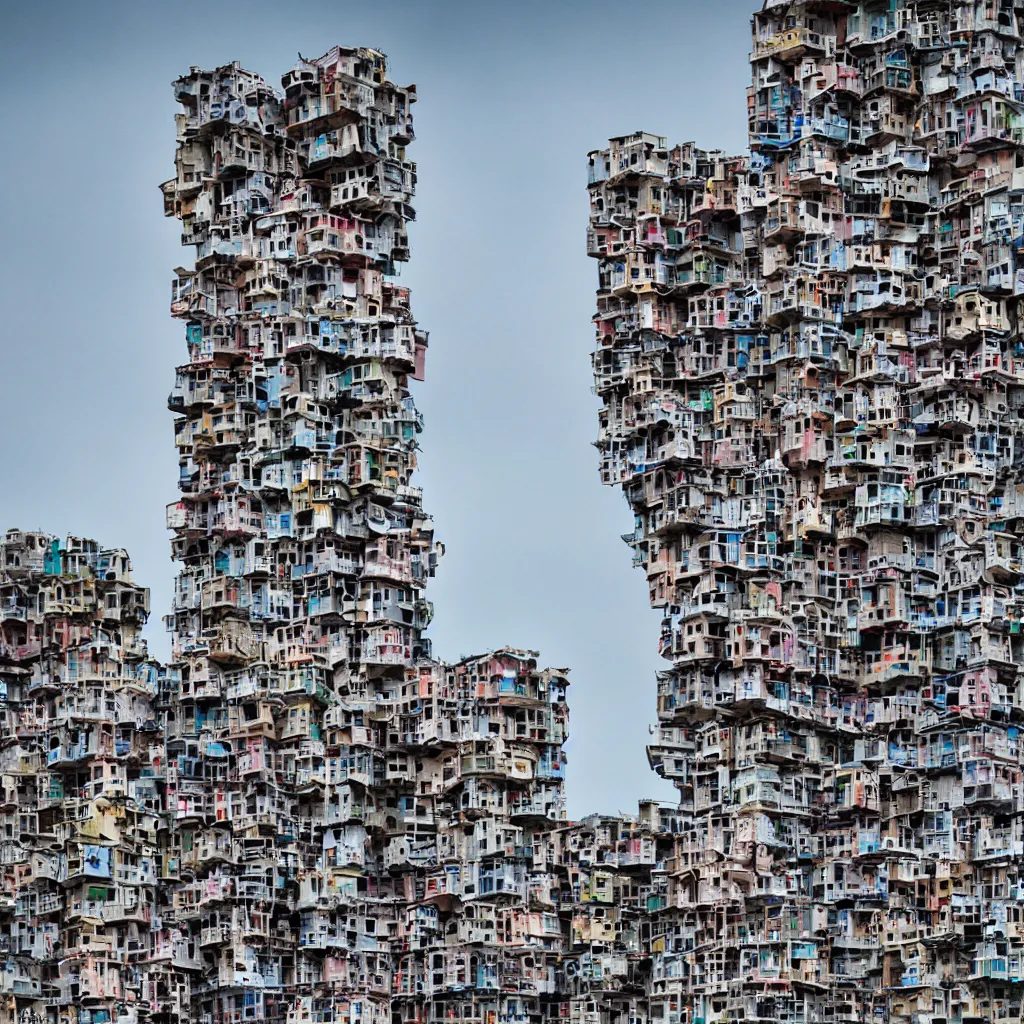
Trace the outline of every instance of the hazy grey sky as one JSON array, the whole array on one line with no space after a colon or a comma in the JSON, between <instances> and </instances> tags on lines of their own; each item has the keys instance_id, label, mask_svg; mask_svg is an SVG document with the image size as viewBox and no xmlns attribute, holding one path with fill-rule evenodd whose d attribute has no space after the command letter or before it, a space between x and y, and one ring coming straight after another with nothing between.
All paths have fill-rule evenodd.
<instances>
[{"instance_id":1,"label":"hazy grey sky","mask_svg":"<svg viewBox=\"0 0 1024 1024\"><path fill-rule=\"evenodd\" d=\"M648 770L644 748L654 715L659 617L648 608L645 580L619 536L632 530L632 517L621 494L598 484L595 449L597 401L589 388L595 263L585 255L586 153L612 136L640 129L735 152L744 148L750 0L674 0L498 3L485 0L304 0L300 2L95 2L5 3L0 66L5 112L0 209L0 299L4 314L0 525L86 535L130 549L137 580L152 589L151 648L161 657L169 650L160 617L170 608L173 574L163 507L176 498L177 463L166 397L185 352L182 326L168 317L171 270L194 259L179 243L179 222L163 218L158 183L173 175L174 111L170 82L193 65L210 67L236 59L276 86L299 52L316 57L334 44L374 46L388 54L392 81L419 86L413 157L420 173L410 264L403 269L418 320L430 334L426 381L414 393L426 420L419 483L448 553L428 591L437 611L431 632L437 655L451 659L505 644L539 649L544 663L571 668L570 814L634 809L638 796L672 797L674 790Z\"/></svg>"}]
</instances>

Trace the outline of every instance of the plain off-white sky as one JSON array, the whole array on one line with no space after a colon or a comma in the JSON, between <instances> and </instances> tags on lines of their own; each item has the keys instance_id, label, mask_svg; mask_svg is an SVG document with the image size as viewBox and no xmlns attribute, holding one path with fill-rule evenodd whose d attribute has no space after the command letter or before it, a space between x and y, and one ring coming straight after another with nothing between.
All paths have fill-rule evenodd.
<instances>
[{"instance_id":1,"label":"plain off-white sky","mask_svg":"<svg viewBox=\"0 0 1024 1024\"><path fill-rule=\"evenodd\" d=\"M173 574L163 507L176 498L177 462L166 398L184 353L183 326L168 317L171 270L194 259L179 243L179 223L164 220L158 183L173 175L174 127L170 81L194 65L210 67L236 59L276 86L299 52L316 57L334 44L375 46L388 54L392 81L417 84L415 159L420 175L410 263L402 269L420 325L431 332L426 381L414 393L426 420L419 483L448 553L427 593L437 609L431 632L437 655L450 659L507 644L540 650L543 663L570 667L569 813L635 809L637 797L674 795L647 767L644 747L654 715L659 617L648 608L645 581L619 536L632 530L632 517L620 493L599 485L594 448L597 412L589 365L595 265L585 256L586 154L610 137L640 129L737 153L744 148L750 0L649 0L643 3L426 0L334 0L154 3L65 1L6 5L0 67L5 109L0 202L0 296L3 334L0 469L0 525L83 535L130 549L137 579L152 589L151 648L161 657L169 650L160 617L170 608Z\"/></svg>"}]
</instances>

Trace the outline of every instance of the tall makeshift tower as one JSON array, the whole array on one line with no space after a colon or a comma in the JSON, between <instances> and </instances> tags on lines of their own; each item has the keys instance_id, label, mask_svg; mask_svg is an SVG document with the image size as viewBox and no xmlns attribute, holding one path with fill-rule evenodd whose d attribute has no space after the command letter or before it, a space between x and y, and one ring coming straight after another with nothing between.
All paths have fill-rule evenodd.
<instances>
[{"instance_id":1,"label":"tall makeshift tower","mask_svg":"<svg viewBox=\"0 0 1024 1024\"><path fill-rule=\"evenodd\" d=\"M171 1010L208 1024L260 1019L298 1024L356 1023L540 1014L536 954L511 938L525 929L529 871L550 861L551 828L564 818L565 672L538 669L534 653L507 649L449 666L434 661L422 632L432 616L422 591L439 553L412 477L420 421L408 385L422 374L427 342L394 275L407 254L415 167L407 158L415 90L388 83L381 52L338 47L284 75L282 96L236 64L180 78L176 177L163 186L167 213L182 219L184 244L196 246L195 267L177 270L172 310L184 323L188 352L170 399L181 466L181 498L167 508L179 572L172 615L173 657L165 683L167 836L162 872L168 903L163 923L173 950L167 983Z\"/></svg>"},{"instance_id":2,"label":"tall makeshift tower","mask_svg":"<svg viewBox=\"0 0 1024 1024\"><path fill-rule=\"evenodd\" d=\"M1013 1L767 2L753 17L748 155L734 157L638 132L590 155L591 216L587 250L600 262L594 378L602 401L599 446L603 481L622 488L636 516L629 543L664 616L658 649L669 663L657 681L658 735L649 752L653 767L678 786L683 839L677 840L666 934L681 959L652 990L651 1013L671 1020L673 1007L696 1020L1019 1020L1021 1013L1022 792L1024 508L1024 351L1020 331L1024 205L1023 6Z\"/></svg>"}]
</instances>

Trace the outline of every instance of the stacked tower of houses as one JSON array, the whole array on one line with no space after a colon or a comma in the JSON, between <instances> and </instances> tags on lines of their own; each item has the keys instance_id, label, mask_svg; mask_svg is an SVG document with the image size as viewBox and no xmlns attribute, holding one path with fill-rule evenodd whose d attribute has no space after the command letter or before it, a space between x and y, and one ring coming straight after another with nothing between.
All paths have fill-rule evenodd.
<instances>
[{"instance_id":1,"label":"stacked tower of houses","mask_svg":"<svg viewBox=\"0 0 1024 1024\"><path fill-rule=\"evenodd\" d=\"M181 459L181 499L167 510L180 570L171 629L175 653L165 681L168 840L161 865L168 895L165 923L176 951L172 1012L219 1024L256 1018L298 1024L389 1024L394 1020L506 1018L538 1011L538 994L551 970L544 957L525 952L527 885L534 852L532 829L564 820L565 672L538 669L534 653L506 650L448 667L433 660L423 632L432 614L422 591L439 554L413 476L420 423L408 382L422 376L427 335L418 330L396 269L407 257L415 167L407 157L415 92L387 82L384 55L373 50L337 48L286 73L281 94L236 65L187 75L175 84L179 102L177 176L163 186L167 212L182 219L184 244L196 246L195 267L178 271L172 311L184 321L188 353L171 398Z\"/></svg>"},{"instance_id":2,"label":"stacked tower of houses","mask_svg":"<svg viewBox=\"0 0 1024 1024\"><path fill-rule=\"evenodd\" d=\"M1024 966L1022 824L1024 441L1024 305L1024 5L1013 1L772 2L753 16L752 83L748 91L749 153L733 157L637 132L590 156L590 254L599 260L594 373L602 407L599 445L603 481L622 488L636 516L630 542L662 618L657 740L650 750L652 766L678 786L684 831L668 863L670 906L650 923L665 942L652 967L651 1019L938 1022L1021 1019Z\"/></svg>"}]
</instances>

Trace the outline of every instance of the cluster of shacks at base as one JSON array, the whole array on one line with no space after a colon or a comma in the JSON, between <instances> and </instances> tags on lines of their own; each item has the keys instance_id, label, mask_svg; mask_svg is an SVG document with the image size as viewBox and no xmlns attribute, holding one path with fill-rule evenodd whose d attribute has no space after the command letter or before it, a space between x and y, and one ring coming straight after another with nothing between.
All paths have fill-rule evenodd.
<instances>
[{"instance_id":1,"label":"cluster of shacks at base","mask_svg":"<svg viewBox=\"0 0 1024 1024\"><path fill-rule=\"evenodd\" d=\"M611 900L610 876L590 869L612 850L639 864L632 830L614 821L567 826L562 796L566 715L564 672L538 669L533 652L506 649L449 666L420 657L396 666L338 659L327 672L296 655L282 668L268 629L245 659L219 649L221 624L260 626L254 616L210 616L208 650L181 652L164 668L151 659L139 634L148 614L148 591L132 583L127 554L84 541L10 530L0 544L2 620L0 651L0 864L3 874L0 931L0 1019L6 1024L135 1024L168 1021L354 1024L406 1020L529 1020L543 1016L542 1002L560 989L568 928L586 936L591 910Z\"/></svg>"},{"instance_id":2,"label":"cluster of shacks at base","mask_svg":"<svg viewBox=\"0 0 1024 1024\"><path fill-rule=\"evenodd\" d=\"M11 530L0 543L0 1024L242 1024L723 1024L727 1022L964 1024L1022 1020L1022 583L1024 351L1019 322L1024 290L1024 3L767 2L754 17L749 153L734 158L638 132L591 156L589 253L600 261L595 370L602 480L623 490L637 517L629 542L663 617L653 768L679 788L677 803L641 802L636 816L565 818L566 675L513 648L447 665L431 656L425 586L441 554L412 478L420 421L410 393L427 351L395 267L407 257L416 167L407 159L415 92L388 83L382 53L342 47L293 68L277 92L236 64L180 78L176 177L161 188L196 263L176 272L171 311L183 321L188 352L171 393L182 495L167 510L177 574L168 665L150 659L140 633L150 607L123 550Z\"/></svg>"}]
</instances>

